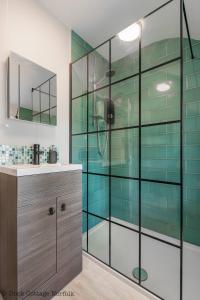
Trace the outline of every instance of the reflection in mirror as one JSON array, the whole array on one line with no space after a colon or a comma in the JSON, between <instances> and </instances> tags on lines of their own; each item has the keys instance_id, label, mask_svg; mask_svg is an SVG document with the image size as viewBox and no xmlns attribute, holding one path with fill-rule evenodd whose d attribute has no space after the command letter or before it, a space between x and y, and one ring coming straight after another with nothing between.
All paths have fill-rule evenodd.
<instances>
[{"instance_id":1,"label":"reflection in mirror","mask_svg":"<svg viewBox=\"0 0 200 300\"><path fill-rule=\"evenodd\" d=\"M17 119L40 123L57 126L57 85L56 74L12 52L9 58L8 69L9 78L8 79L8 117L13 119Z\"/></svg>"}]
</instances>

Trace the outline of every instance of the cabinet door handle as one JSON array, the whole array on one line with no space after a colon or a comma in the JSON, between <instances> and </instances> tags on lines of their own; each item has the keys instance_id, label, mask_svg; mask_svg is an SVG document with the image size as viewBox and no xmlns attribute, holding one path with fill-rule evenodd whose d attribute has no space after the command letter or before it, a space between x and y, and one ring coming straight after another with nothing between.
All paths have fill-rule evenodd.
<instances>
[{"instance_id":1,"label":"cabinet door handle","mask_svg":"<svg viewBox=\"0 0 200 300\"><path fill-rule=\"evenodd\" d=\"M50 207L49 210L48 215L50 216L55 214L55 208L54 207Z\"/></svg>"},{"instance_id":2,"label":"cabinet door handle","mask_svg":"<svg viewBox=\"0 0 200 300\"><path fill-rule=\"evenodd\" d=\"M64 202L61 206L61 211L65 211L66 209L66 204Z\"/></svg>"}]
</instances>

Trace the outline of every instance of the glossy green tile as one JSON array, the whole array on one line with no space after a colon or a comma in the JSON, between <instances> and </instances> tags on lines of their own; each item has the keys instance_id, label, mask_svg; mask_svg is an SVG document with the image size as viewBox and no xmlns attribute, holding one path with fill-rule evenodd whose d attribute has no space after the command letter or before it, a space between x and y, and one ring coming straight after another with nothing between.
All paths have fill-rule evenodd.
<instances>
[{"instance_id":1,"label":"glossy green tile","mask_svg":"<svg viewBox=\"0 0 200 300\"><path fill-rule=\"evenodd\" d=\"M73 100L72 103L72 134L78 134L87 132L87 96L85 96Z\"/></svg>"},{"instance_id":2,"label":"glossy green tile","mask_svg":"<svg viewBox=\"0 0 200 300\"><path fill-rule=\"evenodd\" d=\"M185 118L184 123L184 131L188 133L188 134L192 132L193 131L199 131L200 129L200 116L198 116L192 117L194 116Z\"/></svg>"},{"instance_id":3,"label":"glossy green tile","mask_svg":"<svg viewBox=\"0 0 200 300\"><path fill-rule=\"evenodd\" d=\"M194 54L195 58L200 58L200 43L198 40L197 43L195 43L194 47L193 45Z\"/></svg>"},{"instance_id":4,"label":"glossy green tile","mask_svg":"<svg viewBox=\"0 0 200 300\"><path fill-rule=\"evenodd\" d=\"M188 135L188 133L185 133L185 146L188 145L198 145L200 146L199 132L197 131L198 132L194 132L190 131Z\"/></svg>"},{"instance_id":5,"label":"glossy green tile","mask_svg":"<svg viewBox=\"0 0 200 300\"><path fill-rule=\"evenodd\" d=\"M200 87L200 72L195 72L197 73L188 74L190 75L185 76L185 83L184 81L186 88L187 89L191 89Z\"/></svg>"},{"instance_id":6,"label":"glossy green tile","mask_svg":"<svg viewBox=\"0 0 200 300\"><path fill-rule=\"evenodd\" d=\"M185 173L184 176L184 180L185 186L190 186L192 188L198 188L199 190L200 186L200 174L191 174Z\"/></svg>"},{"instance_id":7,"label":"glossy green tile","mask_svg":"<svg viewBox=\"0 0 200 300\"><path fill-rule=\"evenodd\" d=\"M114 175L129 177L138 177L138 153L139 149L138 144L138 129L125 129L127 130L123 130L113 131L111 134L111 174Z\"/></svg>"},{"instance_id":8,"label":"glossy green tile","mask_svg":"<svg viewBox=\"0 0 200 300\"><path fill-rule=\"evenodd\" d=\"M184 93L183 98L184 96L184 103L187 103L191 101L199 101L200 99L200 87L195 88L190 90L190 89L185 90L187 89L184 89Z\"/></svg>"},{"instance_id":9,"label":"glossy green tile","mask_svg":"<svg viewBox=\"0 0 200 300\"><path fill-rule=\"evenodd\" d=\"M196 160L194 159L198 160L200 156L200 145L188 145L184 147L184 158L187 160Z\"/></svg>"},{"instance_id":10,"label":"glossy green tile","mask_svg":"<svg viewBox=\"0 0 200 300\"><path fill-rule=\"evenodd\" d=\"M184 63L184 75L192 74L200 71L200 59L195 58L195 60L194 61L190 59L190 60ZM200 45L197 46L200 47Z\"/></svg>"},{"instance_id":11,"label":"glossy green tile","mask_svg":"<svg viewBox=\"0 0 200 300\"><path fill-rule=\"evenodd\" d=\"M199 102L195 101L195 102L188 103L186 106L186 116L190 117L192 116L196 116L200 115L200 100Z\"/></svg>"},{"instance_id":12,"label":"glossy green tile","mask_svg":"<svg viewBox=\"0 0 200 300\"><path fill-rule=\"evenodd\" d=\"M191 160L189 160L187 161L185 170L187 173L194 174L200 174L200 162L199 157L200 153L199 151L198 159L195 160L194 158Z\"/></svg>"}]
</instances>

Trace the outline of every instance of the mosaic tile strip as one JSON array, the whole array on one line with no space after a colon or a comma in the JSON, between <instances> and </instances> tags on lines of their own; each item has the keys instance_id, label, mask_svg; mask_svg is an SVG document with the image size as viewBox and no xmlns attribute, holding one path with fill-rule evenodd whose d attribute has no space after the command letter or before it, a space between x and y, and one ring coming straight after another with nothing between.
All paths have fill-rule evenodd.
<instances>
[{"instance_id":1,"label":"mosaic tile strip","mask_svg":"<svg viewBox=\"0 0 200 300\"><path fill-rule=\"evenodd\" d=\"M16 146L2 145L1 143L0 148L0 165L4 165L21 164L31 164L33 159L33 147L31 146ZM47 163L49 154L50 147L47 147L41 146L40 149L42 153L40 156L40 162L43 163ZM58 162L59 160L59 152L57 148L58 156Z\"/></svg>"}]
</instances>

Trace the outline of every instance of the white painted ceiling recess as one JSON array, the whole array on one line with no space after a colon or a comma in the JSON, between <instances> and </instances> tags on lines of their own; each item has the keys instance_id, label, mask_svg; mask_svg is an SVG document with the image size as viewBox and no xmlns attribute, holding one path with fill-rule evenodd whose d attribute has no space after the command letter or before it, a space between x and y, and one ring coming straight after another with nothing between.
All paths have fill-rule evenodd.
<instances>
[{"instance_id":1,"label":"white painted ceiling recess","mask_svg":"<svg viewBox=\"0 0 200 300\"><path fill-rule=\"evenodd\" d=\"M90 44L94 47L100 44L136 21L159 6L166 2L166 0L36 0L46 9L58 19L76 32Z\"/></svg>"},{"instance_id":2,"label":"white painted ceiling recess","mask_svg":"<svg viewBox=\"0 0 200 300\"><path fill-rule=\"evenodd\" d=\"M51 14L67 26L76 32L92 46L95 47L127 27L137 21L145 15L167 2L167 0L35 0L47 10ZM199 21L200 1L198 0L185 0L186 7L191 35L193 38L200 39ZM163 12L163 16L166 16L166 20L170 18L170 27L172 28L166 29L169 36L165 35L162 28L160 28L160 32L152 32L150 28L146 29L151 32L151 41L153 34L160 38L173 37L175 33L173 33L173 22L177 22L178 18L176 17L177 12L168 15Z\"/></svg>"}]
</instances>

